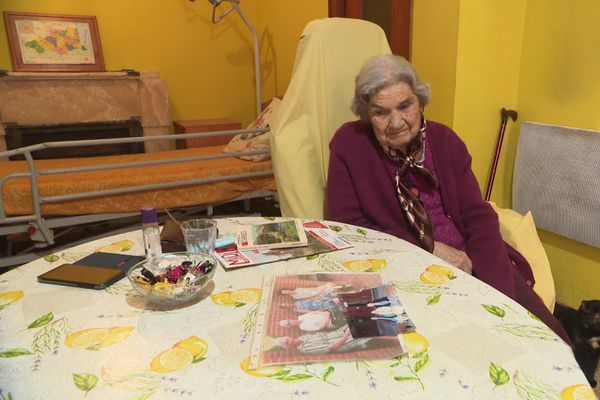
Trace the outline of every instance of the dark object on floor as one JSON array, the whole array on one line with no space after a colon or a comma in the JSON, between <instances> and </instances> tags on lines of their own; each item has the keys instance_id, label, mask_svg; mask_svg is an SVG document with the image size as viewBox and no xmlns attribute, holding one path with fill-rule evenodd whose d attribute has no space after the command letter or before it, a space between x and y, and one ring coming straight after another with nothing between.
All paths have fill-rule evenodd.
<instances>
[{"instance_id":1,"label":"dark object on floor","mask_svg":"<svg viewBox=\"0 0 600 400\"><path fill-rule=\"evenodd\" d=\"M577 361L589 382L592 387L595 387L597 383L594 376L600 357L600 300L583 301L577 310L557 304L554 313L569 335L573 344L574 354Z\"/></svg>"}]
</instances>

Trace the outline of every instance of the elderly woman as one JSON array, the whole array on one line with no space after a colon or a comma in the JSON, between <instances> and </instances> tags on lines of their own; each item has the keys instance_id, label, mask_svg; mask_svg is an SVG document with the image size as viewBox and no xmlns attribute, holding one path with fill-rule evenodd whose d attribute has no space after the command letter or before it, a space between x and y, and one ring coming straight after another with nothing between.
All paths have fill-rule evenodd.
<instances>
[{"instance_id":1,"label":"elderly woman","mask_svg":"<svg viewBox=\"0 0 600 400\"><path fill-rule=\"evenodd\" d=\"M417 245L494 287L517 301L541 319L569 343L567 335L533 290L533 274L526 260L501 239L497 215L482 197L479 186L471 169L471 158L464 143L449 127L424 119L423 110L430 98L430 86L420 79L411 64L401 57L390 55L380 55L367 60L357 76L352 110L361 119L341 125L330 143L330 159L327 189L327 219L362 226L391 234Z\"/></svg>"}]
</instances>

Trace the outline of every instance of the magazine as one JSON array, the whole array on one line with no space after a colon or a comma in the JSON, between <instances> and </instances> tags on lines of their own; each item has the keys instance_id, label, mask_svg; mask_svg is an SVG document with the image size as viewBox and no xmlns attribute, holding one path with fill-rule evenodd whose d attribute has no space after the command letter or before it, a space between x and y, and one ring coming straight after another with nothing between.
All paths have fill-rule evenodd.
<instances>
[{"instance_id":1,"label":"magazine","mask_svg":"<svg viewBox=\"0 0 600 400\"><path fill-rule=\"evenodd\" d=\"M216 249L216 256L225 270L257 265L295 258L304 257L352 247L353 245L327 226L317 221L303 223L307 238L307 245L303 247L297 247L278 249L253 249L239 250L236 248L226 248Z\"/></svg>"},{"instance_id":2,"label":"magazine","mask_svg":"<svg viewBox=\"0 0 600 400\"><path fill-rule=\"evenodd\" d=\"M404 355L401 333L411 332L416 328L401 305L392 285L384 283L379 273L312 273L308 274L266 277L263 283L263 296L259 304L250 360L250 370L270 365L318 362L386 359Z\"/></svg>"},{"instance_id":3,"label":"magazine","mask_svg":"<svg viewBox=\"0 0 600 400\"><path fill-rule=\"evenodd\" d=\"M268 249L307 246L307 238L300 219L291 219L289 220L272 222L256 225L241 225L236 232L236 243L238 249Z\"/></svg>"}]
</instances>

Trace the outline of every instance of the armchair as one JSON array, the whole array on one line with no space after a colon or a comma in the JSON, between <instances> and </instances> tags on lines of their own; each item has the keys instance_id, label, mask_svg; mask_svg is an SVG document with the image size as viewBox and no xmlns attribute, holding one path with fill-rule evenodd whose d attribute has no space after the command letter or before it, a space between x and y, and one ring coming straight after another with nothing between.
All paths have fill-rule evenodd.
<instances>
[{"instance_id":1,"label":"armchair","mask_svg":"<svg viewBox=\"0 0 600 400\"><path fill-rule=\"evenodd\" d=\"M329 18L311 21L305 28L300 39L291 80L279 110L271 124L271 152L281 207L282 215L306 218L323 218L325 193L329 158L329 141L337 129L345 122L355 118L350 109L354 88L354 79L364 61L375 54L387 54L391 52L383 30L375 24L364 20L339 18Z\"/></svg>"}]
</instances>

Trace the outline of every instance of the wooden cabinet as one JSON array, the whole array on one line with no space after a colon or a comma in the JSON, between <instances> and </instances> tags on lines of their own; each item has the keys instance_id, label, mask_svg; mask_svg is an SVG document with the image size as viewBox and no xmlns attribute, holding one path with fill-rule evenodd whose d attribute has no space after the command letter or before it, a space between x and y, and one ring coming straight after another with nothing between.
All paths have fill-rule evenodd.
<instances>
[{"instance_id":1,"label":"wooden cabinet","mask_svg":"<svg viewBox=\"0 0 600 400\"><path fill-rule=\"evenodd\" d=\"M241 123L227 119L204 119L200 120L184 120L174 121L174 133L177 134L196 133L220 131L241 129ZM232 138L235 135L222 135L224 136L219 136L200 138L190 138L183 140L177 140L177 149L184 148L212 146L221 145L225 146Z\"/></svg>"}]
</instances>

